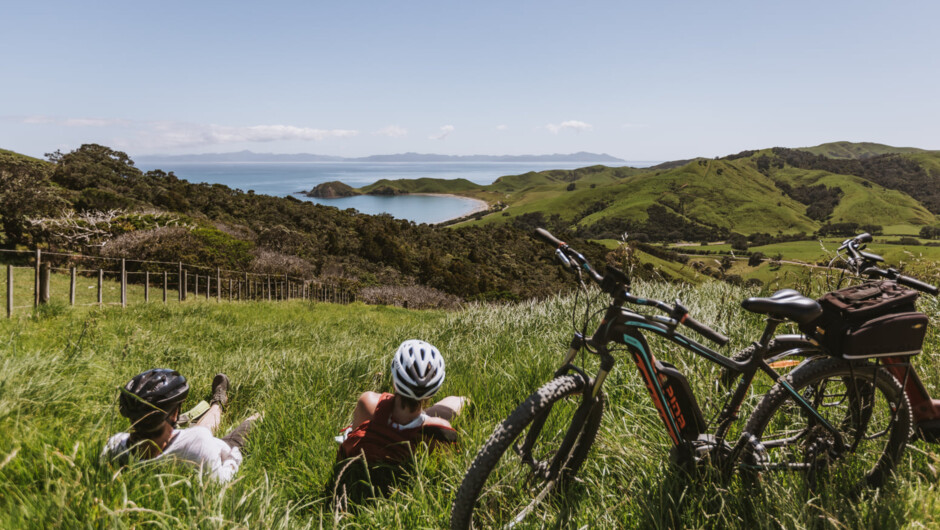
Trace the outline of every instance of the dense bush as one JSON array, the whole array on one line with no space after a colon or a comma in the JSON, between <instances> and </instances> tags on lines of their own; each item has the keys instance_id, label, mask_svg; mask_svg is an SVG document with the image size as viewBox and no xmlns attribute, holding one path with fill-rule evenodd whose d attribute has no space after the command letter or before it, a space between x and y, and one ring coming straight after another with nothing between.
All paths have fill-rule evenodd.
<instances>
[{"instance_id":1,"label":"dense bush","mask_svg":"<svg viewBox=\"0 0 940 530\"><path fill-rule=\"evenodd\" d=\"M386 285L363 288L358 295L358 299L368 304L380 305L390 305L414 309L456 309L460 307L462 301L457 297L429 287L417 285L403 286L394 286Z\"/></svg>"},{"instance_id":2,"label":"dense bush","mask_svg":"<svg viewBox=\"0 0 940 530\"><path fill-rule=\"evenodd\" d=\"M551 251L530 236L537 225L553 229L561 226L557 219L521 215L512 226L447 229L392 218L388 215L370 216L294 199L259 195L218 184L192 184L160 169L142 173L125 153L89 143L65 155L59 152L49 155L54 166L37 161L25 172L38 186L50 174L59 188L45 186L57 193L62 207L77 209L122 206L134 211L171 211L188 220L186 228L161 230L156 226L132 226L119 230L107 227L93 246L79 239L52 239L53 230L35 230L35 242L61 250L95 253L103 240L109 256L127 252L127 257L173 262L177 261L236 270L267 270L283 265L277 272L310 271L317 275L341 277L353 287L366 286L390 279L397 284L419 283L466 299L512 299L547 295L569 285L563 273L551 265ZM596 262L603 261L604 248L578 240L574 234L559 232ZM559 174L569 180L604 169L598 166ZM152 234L140 234L112 242L114 237L137 230L155 230ZM21 245L26 239L10 228L7 238ZM53 201L42 199L40 206L48 206ZM5 196L0 185L0 201Z\"/></svg>"}]
</instances>

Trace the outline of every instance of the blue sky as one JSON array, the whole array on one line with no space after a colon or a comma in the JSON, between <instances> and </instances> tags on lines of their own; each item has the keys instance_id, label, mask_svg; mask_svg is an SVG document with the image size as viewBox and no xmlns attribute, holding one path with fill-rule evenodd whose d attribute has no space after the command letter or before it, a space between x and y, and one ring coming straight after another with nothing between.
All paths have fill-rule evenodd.
<instances>
[{"instance_id":1,"label":"blue sky","mask_svg":"<svg viewBox=\"0 0 940 530\"><path fill-rule=\"evenodd\" d=\"M600 151L629 160L660 160L721 155L770 146L799 147L844 139L940 149L940 2L752 1L498 1L196 2L0 1L4 22L0 38L5 64L0 90L0 147L35 156L95 141L133 155L250 151L358 156L412 151L451 154L537 154Z\"/></svg>"}]
</instances>

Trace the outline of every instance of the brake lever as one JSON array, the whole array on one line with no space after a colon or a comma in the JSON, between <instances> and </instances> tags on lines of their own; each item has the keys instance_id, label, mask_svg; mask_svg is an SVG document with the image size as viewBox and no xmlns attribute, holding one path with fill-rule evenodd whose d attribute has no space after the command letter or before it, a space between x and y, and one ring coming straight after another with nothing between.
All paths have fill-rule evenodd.
<instances>
[{"instance_id":1,"label":"brake lever","mask_svg":"<svg viewBox=\"0 0 940 530\"><path fill-rule=\"evenodd\" d=\"M561 261L563 265L570 269L573 268L572 264L568 257L564 253L561 248L557 248L555 252L557 258Z\"/></svg>"}]
</instances>

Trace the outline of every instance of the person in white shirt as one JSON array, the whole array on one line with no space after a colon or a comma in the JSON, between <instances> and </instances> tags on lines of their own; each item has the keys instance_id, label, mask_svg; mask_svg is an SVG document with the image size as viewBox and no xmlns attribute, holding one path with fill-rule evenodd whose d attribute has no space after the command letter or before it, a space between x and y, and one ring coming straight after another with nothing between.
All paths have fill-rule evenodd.
<instances>
[{"instance_id":1,"label":"person in white shirt","mask_svg":"<svg viewBox=\"0 0 940 530\"><path fill-rule=\"evenodd\" d=\"M251 416L222 439L213 436L221 420L222 409L227 403L228 376L219 373L214 377L210 409L191 428L176 429L181 407L189 392L189 386L185 378L176 371L167 369L152 369L137 375L122 388L120 399L120 412L132 422L130 431L114 435L108 440L102 453L103 459L125 464L133 458L144 460L173 458L198 466L211 477L223 483L233 478L243 459L241 452L247 434L258 415Z\"/></svg>"}]
</instances>

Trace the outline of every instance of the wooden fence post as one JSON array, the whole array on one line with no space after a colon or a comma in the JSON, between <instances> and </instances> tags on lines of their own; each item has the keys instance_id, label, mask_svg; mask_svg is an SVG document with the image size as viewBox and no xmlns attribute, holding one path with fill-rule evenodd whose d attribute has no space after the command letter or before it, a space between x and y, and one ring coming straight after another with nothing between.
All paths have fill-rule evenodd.
<instances>
[{"instance_id":1,"label":"wooden fence post","mask_svg":"<svg viewBox=\"0 0 940 530\"><path fill-rule=\"evenodd\" d=\"M271 280L269 274L267 277L267 299L269 302L272 298L271 287Z\"/></svg>"},{"instance_id":2,"label":"wooden fence post","mask_svg":"<svg viewBox=\"0 0 940 530\"><path fill-rule=\"evenodd\" d=\"M76 284L76 267L72 266L70 269L70 281L69 298L69 302L70 306L75 306Z\"/></svg>"},{"instance_id":3,"label":"wooden fence post","mask_svg":"<svg viewBox=\"0 0 940 530\"><path fill-rule=\"evenodd\" d=\"M197 273L194 277L194 296L198 298L199 294L199 276Z\"/></svg>"},{"instance_id":4,"label":"wooden fence post","mask_svg":"<svg viewBox=\"0 0 940 530\"><path fill-rule=\"evenodd\" d=\"M13 269L12 265L8 264L7 267L7 302L6 306L7 318L12 318L13 304Z\"/></svg>"},{"instance_id":5,"label":"wooden fence post","mask_svg":"<svg viewBox=\"0 0 940 530\"><path fill-rule=\"evenodd\" d=\"M206 281L205 298L208 301L210 297L211 287L211 273L207 273L206 277Z\"/></svg>"},{"instance_id":6,"label":"wooden fence post","mask_svg":"<svg viewBox=\"0 0 940 530\"><path fill-rule=\"evenodd\" d=\"M217 302L221 302L221 281L220 268L217 267L216 282L216 288L217 286L216 294Z\"/></svg>"},{"instance_id":7,"label":"wooden fence post","mask_svg":"<svg viewBox=\"0 0 940 530\"><path fill-rule=\"evenodd\" d=\"M125 259L122 257L121 262L120 292L122 308L126 307L126 280L127 280Z\"/></svg>"},{"instance_id":8,"label":"wooden fence post","mask_svg":"<svg viewBox=\"0 0 940 530\"><path fill-rule=\"evenodd\" d=\"M39 293L40 287L40 277L41 255L41 250L37 248L35 256L34 285L34 307L38 306L40 302L40 297Z\"/></svg>"},{"instance_id":9,"label":"wooden fence post","mask_svg":"<svg viewBox=\"0 0 940 530\"><path fill-rule=\"evenodd\" d=\"M247 272L245 272L244 275L245 295L243 299L242 295L241 284L239 287L239 300L250 299L250 293L249 291L250 287L249 280L249 276Z\"/></svg>"},{"instance_id":10,"label":"wooden fence post","mask_svg":"<svg viewBox=\"0 0 940 530\"><path fill-rule=\"evenodd\" d=\"M167 302L168 275L167 271L163 271L163 303L166 304Z\"/></svg>"},{"instance_id":11,"label":"wooden fence post","mask_svg":"<svg viewBox=\"0 0 940 530\"><path fill-rule=\"evenodd\" d=\"M149 292L150 284L149 275L149 271L145 271L145 289L144 293L145 297L145 303L149 303Z\"/></svg>"},{"instance_id":12,"label":"wooden fence post","mask_svg":"<svg viewBox=\"0 0 940 530\"><path fill-rule=\"evenodd\" d=\"M103 303L103 281L104 273L103 269L98 268L98 272L97 295L97 302L100 308Z\"/></svg>"},{"instance_id":13,"label":"wooden fence post","mask_svg":"<svg viewBox=\"0 0 940 530\"><path fill-rule=\"evenodd\" d=\"M50 263L47 262L42 264L40 271L40 287L39 304L47 304L50 300L50 284L51 270Z\"/></svg>"},{"instance_id":14,"label":"wooden fence post","mask_svg":"<svg viewBox=\"0 0 940 530\"><path fill-rule=\"evenodd\" d=\"M285 274L284 277L285 278L284 285L284 300L289 300L291 299L291 295L290 288L291 287L289 278L287 274Z\"/></svg>"},{"instance_id":15,"label":"wooden fence post","mask_svg":"<svg viewBox=\"0 0 940 530\"><path fill-rule=\"evenodd\" d=\"M229 277L228 284L228 301L230 301L231 302L233 297L232 293L233 287L233 280Z\"/></svg>"},{"instance_id":16,"label":"wooden fence post","mask_svg":"<svg viewBox=\"0 0 940 530\"><path fill-rule=\"evenodd\" d=\"M185 287L184 272L180 261L178 267L178 278L179 288L178 292L179 302L183 302L185 299Z\"/></svg>"}]
</instances>

